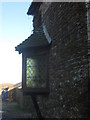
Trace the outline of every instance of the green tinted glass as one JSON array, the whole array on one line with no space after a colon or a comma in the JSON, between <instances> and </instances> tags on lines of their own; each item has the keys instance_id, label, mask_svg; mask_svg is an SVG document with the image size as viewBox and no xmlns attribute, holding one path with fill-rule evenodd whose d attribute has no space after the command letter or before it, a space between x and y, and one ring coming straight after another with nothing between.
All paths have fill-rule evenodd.
<instances>
[{"instance_id":1,"label":"green tinted glass","mask_svg":"<svg viewBox=\"0 0 90 120\"><path fill-rule=\"evenodd\" d=\"M26 66L27 64L26 71L26 83L27 87L34 88L36 88L45 87L46 75L46 66L47 60L46 56L39 56L35 58L27 58Z\"/></svg>"}]
</instances>

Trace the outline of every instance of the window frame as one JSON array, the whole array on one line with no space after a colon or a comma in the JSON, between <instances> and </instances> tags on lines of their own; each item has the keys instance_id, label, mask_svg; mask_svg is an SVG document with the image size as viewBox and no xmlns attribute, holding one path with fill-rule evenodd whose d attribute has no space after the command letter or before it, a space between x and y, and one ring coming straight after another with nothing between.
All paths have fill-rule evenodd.
<instances>
[{"instance_id":1,"label":"window frame","mask_svg":"<svg viewBox=\"0 0 90 120\"><path fill-rule=\"evenodd\" d=\"M23 93L26 94L49 94L50 91L49 86L49 48L47 47L48 48L35 49L33 50L31 49L27 51L27 50L23 53L22 54L22 85ZM47 70L46 76L46 80L45 81L46 87L42 87L38 88L34 87L36 88L31 88L26 86L26 68L27 70L26 66L27 58L31 58L36 56L38 56L36 57L41 56L45 54L47 57L47 61L46 62L47 66L46 70L47 68L46 72Z\"/></svg>"}]
</instances>

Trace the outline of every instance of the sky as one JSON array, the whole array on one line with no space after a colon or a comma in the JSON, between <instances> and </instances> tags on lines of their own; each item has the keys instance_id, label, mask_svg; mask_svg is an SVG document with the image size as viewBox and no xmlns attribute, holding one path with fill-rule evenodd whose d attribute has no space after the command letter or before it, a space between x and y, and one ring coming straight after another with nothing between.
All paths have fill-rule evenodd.
<instances>
[{"instance_id":1,"label":"sky","mask_svg":"<svg viewBox=\"0 0 90 120\"><path fill-rule=\"evenodd\" d=\"M22 55L15 51L15 47L21 43L26 39L32 34L33 27L32 22L33 18L32 16L28 16L27 13L29 7L31 3L32 2L0 2L0 84L3 83L11 83L15 84L21 82L22 80Z\"/></svg>"}]
</instances>

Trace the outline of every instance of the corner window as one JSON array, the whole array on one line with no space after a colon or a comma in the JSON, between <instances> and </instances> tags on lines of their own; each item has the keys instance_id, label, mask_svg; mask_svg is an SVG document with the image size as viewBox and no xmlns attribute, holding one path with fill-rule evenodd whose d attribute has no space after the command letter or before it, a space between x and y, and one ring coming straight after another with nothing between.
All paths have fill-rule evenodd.
<instances>
[{"instance_id":1,"label":"corner window","mask_svg":"<svg viewBox=\"0 0 90 120\"><path fill-rule=\"evenodd\" d=\"M32 54L28 53L24 53L22 57L23 57L23 61L22 66L23 67L22 72L22 84L23 92L26 94L41 94L45 93L45 94L49 93L49 71L48 67L49 55L49 50L44 51L40 51L43 49L39 50L38 53L36 50L33 54L33 51Z\"/></svg>"}]
</instances>

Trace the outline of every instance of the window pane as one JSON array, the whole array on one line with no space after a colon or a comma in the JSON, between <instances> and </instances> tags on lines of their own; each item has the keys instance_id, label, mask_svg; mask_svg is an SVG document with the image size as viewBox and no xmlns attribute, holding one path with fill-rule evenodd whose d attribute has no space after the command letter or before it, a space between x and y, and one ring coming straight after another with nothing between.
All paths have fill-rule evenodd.
<instances>
[{"instance_id":1,"label":"window pane","mask_svg":"<svg viewBox=\"0 0 90 120\"><path fill-rule=\"evenodd\" d=\"M26 71L26 83L27 87L36 88L45 87L46 75L46 67L47 61L46 63L47 57L47 56L42 55L44 56L40 56L33 58L27 58L27 63L26 61L27 66Z\"/></svg>"}]
</instances>

